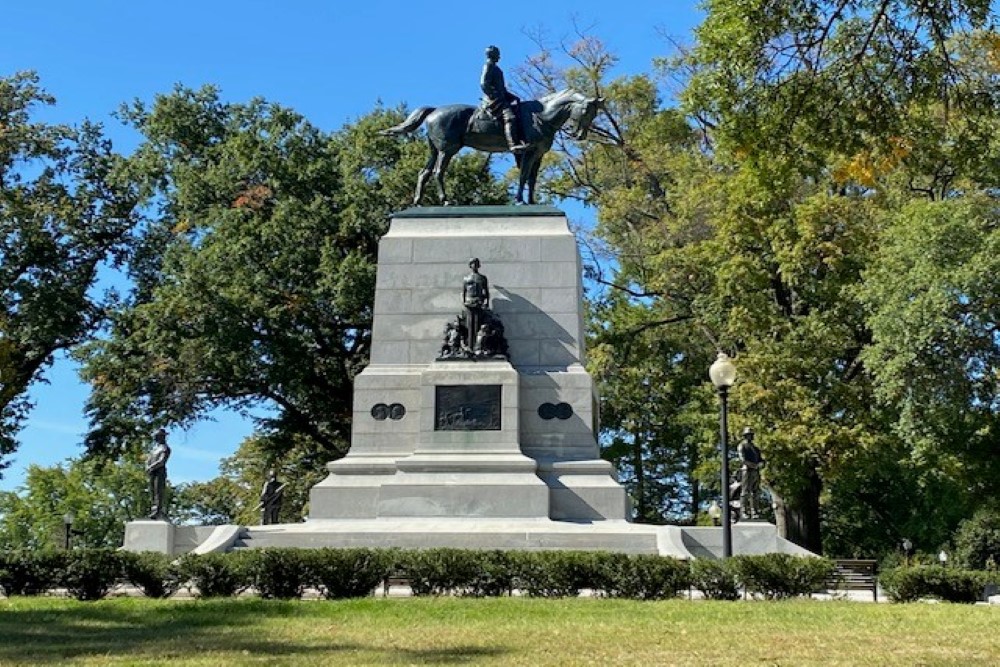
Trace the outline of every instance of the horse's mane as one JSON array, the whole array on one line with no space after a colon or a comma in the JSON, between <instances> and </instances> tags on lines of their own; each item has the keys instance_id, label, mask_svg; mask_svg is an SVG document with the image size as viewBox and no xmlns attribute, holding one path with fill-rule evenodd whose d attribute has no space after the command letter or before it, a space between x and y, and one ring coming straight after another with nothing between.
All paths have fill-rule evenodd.
<instances>
[{"instance_id":1,"label":"horse's mane","mask_svg":"<svg viewBox=\"0 0 1000 667\"><path fill-rule=\"evenodd\" d=\"M543 104L547 104L551 102L557 102L562 101L563 98L570 98L576 101L581 101L587 98L583 94L571 88L567 88L541 97L538 101Z\"/></svg>"}]
</instances>

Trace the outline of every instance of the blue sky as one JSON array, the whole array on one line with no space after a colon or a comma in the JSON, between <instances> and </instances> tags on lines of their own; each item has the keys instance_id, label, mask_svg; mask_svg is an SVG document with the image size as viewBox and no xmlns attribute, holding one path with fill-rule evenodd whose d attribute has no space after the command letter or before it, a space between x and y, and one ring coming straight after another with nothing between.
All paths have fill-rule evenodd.
<instances>
[{"instance_id":1,"label":"blue sky","mask_svg":"<svg viewBox=\"0 0 1000 667\"><path fill-rule=\"evenodd\" d=\"M47 121L75 123L86 117L104 123L118 150L129 151L138 139L110 116L119 104L136 98L148 100L180 83L194 88L209 82L221 88L224 98L241 102L257 95L293 108L329 132L371 110L379 100L389 106L476 102L484 47L497 43L509 80L511 70L538 49L527 35L542 30L553 43L573 41L578 27L603 40L620 58L619 73L649 72L652 59L672 52L666 36L688 43L701 16L697 0L630 0L608 1L472 3L441 0L431 3L372 0L365 2L178 0L170 4L121 0L24 0L4 3L0 23L0 76L23 70L37 70L44 86L59 102L38 117ZM78 454L86 423L82 410L87 393L71 363L60 358L46 375L49 382L31 391L36 405L20 438L22 445L0 481L0 490L19 487L28 464L50 465ZM233 452L252 425L237 415L220 413L215 421L169 435L173 452L169 473L174 483L215 477L219 460Z\"/></svg>"}]
</instances>

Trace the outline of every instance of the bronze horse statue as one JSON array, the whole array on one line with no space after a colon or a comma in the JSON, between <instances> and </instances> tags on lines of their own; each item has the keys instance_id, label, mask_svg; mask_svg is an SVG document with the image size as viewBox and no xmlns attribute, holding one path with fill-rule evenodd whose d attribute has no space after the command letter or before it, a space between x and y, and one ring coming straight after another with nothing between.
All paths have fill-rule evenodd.
<instances>
[{"instance_id":1,"label":"bronze horse statue","mask_svg":"<svg viewBox=\"0 0 1000 667\"><path fill-rule=\"evenodd\" d=\"M419 174L414 199L415 206L420 204L428 180L434 176L442 203L448 205L444 182L444 176L452 158L464 146L491 153L505 152L509 150L502 125L476 106L455 104L439 107L421 107L415 110L400 124L382 131L381 134L395 136L409 133L426 124L430 154L426 164ZM514 156L519 170L519 179L516 202L524 203L524 190L527 185L527 202L533 205L535 184L542 158L550 149L557 132L565 126L567 131L574 139L582 140L586 138L590 125L603 102L602 98L589 98L570 88L538 99L518 103L516 112L522 136L528 148Z\"/></svg>"}]
</instances>

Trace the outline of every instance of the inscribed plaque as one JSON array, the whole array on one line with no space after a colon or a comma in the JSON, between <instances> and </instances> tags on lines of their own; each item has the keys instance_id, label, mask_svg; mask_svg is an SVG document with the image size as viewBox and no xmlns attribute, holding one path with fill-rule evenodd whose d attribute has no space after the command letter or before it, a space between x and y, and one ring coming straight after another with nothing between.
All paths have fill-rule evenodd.
<instances>
[{"instance_id":1,"label":"inscribed plaque","mask_svg":"<svg viewBox=\"0 0 1000 667\"><path fill-rule=\"evenodd\" d=\"M437 385L435 389L435 431L501 430L501 385Z\"/></svg>"}]
</instances>

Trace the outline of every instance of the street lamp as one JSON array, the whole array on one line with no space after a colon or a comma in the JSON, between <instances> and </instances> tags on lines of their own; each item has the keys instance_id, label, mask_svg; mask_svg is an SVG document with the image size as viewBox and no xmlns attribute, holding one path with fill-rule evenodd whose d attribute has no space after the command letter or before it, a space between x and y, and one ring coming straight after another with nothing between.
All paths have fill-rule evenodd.
<instances>
[{"instance_id":1,"label":"street lamp","mask_svg":"<svg viewBox=\"0 0 1000 667\"><path fill-rule=\"evenodd\" d=\"M63 517L64 529L65 529L64 536L64 548L69 551L71 544L72 528L74 517L72 513L67 512Z\"/></svg>"},{"instance_id":2,"label":"street lamp","mask_svg":"<svg viewBox=\"0 0 1000 667\"><path fill-rule=\"evenodd\" d=\"M913 552L913 545L912 541L908 538L904 538L902 542L902 546L904 553L906 561L906 565L909 566L910 564L910 559Z\"/></svg>"},{"instance_id":3,"label":"street lamp","mask_svg":"<svg viewBox=\"0 0 1000 667\"><path fill-rule=\"evenodd\" d=\"M728 393L736 379L736 369L727 355L720 351L716 360L709 369L709 374L712 382L718 391L720 399L720 422L721 474L723 501L722 505L723 559L732 556L732 540L729 489L728 430Z\"/></svg>"},{"instance_id":4,"label":"street lamp","mask_svg":"<svg viewBox=\"0 0 1000 667\"><path fill-rule=\"evenodd\" d=\"M722 513L722 509L717 501L713 499L707 510L707 513L711 520L713 525L716 526L720 525L720 521Z\"/></svg>"},{"instance_id":5,"label":"street lamp","mask_svg":"<svg viewBox=\"0 0 1000 667\"><path fill-rule=\"evenodd\" d=\"M942 550L938 555L938 559L942 567L946 567L949 557L946 551Z\"/></svg>"}]
</instances>

